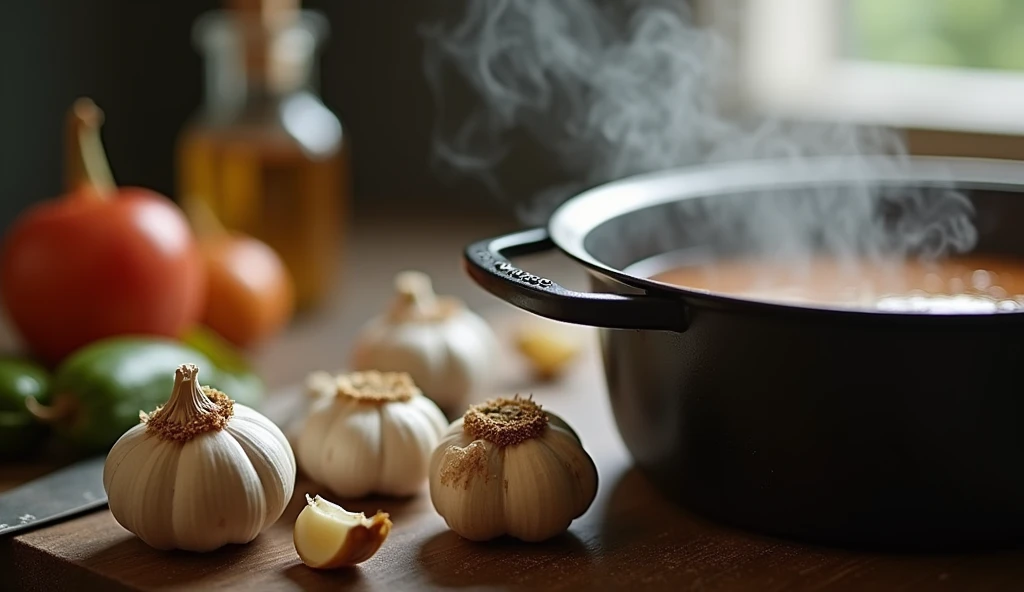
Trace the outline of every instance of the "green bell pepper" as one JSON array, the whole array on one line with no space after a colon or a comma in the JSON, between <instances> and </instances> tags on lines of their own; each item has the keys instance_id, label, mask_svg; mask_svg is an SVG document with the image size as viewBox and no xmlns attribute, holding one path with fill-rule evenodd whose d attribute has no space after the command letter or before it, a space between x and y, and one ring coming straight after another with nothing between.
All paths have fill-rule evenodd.
<instances>
[{"instance_id":1,"label":"green bell pepper","mask_svg":"<svg viewBox=\"0 0 1024 592\"><path fill-rule=\"evenodd\" d=\"M238 365L228 370L219 367L206 355L194 347L168 339L141 337L115 337L95 342L74 353L58 367L53 380L53 410L59 417L53 424L56 435L82 452L100 452L109 449L123 433L139 422L140 411L150 413L168 400L173 386L175 370L180 364L193 363L200 368L200 383L218 389L240 404L257 407L263 395L263 383L256 375Z\"/></svg>"}]
</instances>

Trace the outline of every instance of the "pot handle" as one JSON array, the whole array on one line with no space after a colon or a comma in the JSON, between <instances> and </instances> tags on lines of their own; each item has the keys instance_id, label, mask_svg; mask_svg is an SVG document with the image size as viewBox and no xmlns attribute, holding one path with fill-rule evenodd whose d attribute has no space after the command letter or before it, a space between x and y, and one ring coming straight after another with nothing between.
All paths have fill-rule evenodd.
<instances>
[{"instance_id":1,"label":"pot handle","mask_svg":"<svg viewBox=\"0 0 1024 592\"><path fill-rule=\"evenodd\" d=\"M645 295L624 295L604 293L589 293L567 290L551 280L527 272L511 264L509 258L551 250L556 247L545 228L535 228L477 242L466 248L465 255L466 271L477 284L495 296L521 309L556 321L604 328L684 331L688 325L685 304L678 299Z\"/></svg>"}]
</instances>

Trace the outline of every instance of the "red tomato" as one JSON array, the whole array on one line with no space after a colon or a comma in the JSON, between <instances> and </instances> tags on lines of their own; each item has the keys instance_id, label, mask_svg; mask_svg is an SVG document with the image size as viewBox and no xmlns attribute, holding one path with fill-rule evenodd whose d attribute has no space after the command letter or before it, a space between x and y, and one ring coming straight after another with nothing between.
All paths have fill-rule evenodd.
<instances>
[{"instance_id":1,"label":"red tomato","mask_svg":"<svg viewBox=\"0 0 1024 592\"><path fill-rule=\"evenodd\" d=\"M37 205L25 212L8 232L0 259L0 294L12 323L33 353L50 362L56 362L79 347L97 339L120 334L144 334L176 337L197 320L202 312L205 278L201 256L185 215L169 199L143 188L120 188L110 198L83 192Z\"/></svg>"}]
</instances>

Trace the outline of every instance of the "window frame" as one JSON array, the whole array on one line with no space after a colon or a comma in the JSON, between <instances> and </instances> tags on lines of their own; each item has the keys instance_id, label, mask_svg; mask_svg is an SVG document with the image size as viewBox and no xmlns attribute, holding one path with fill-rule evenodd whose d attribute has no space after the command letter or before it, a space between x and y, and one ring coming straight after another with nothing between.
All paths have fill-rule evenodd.
<instances>
[{"instance_id":1,"label":"window frame","mask_svg":"<svg viewBox=\"0 0 1024 592\"><path fill-rule=\"evenodd\" d=\"M919 66L857 60L841 56L841 29L845 0L740 0L731 3L718 0L694 0L698 21L717 30L735 49L736 69L731 100L738 109L753 109L780 117L835 120L868 125L881 125L905 130L910 148L913 153L1024 159L1024 75L990 70Z\"/></svg>"}]
</instances>

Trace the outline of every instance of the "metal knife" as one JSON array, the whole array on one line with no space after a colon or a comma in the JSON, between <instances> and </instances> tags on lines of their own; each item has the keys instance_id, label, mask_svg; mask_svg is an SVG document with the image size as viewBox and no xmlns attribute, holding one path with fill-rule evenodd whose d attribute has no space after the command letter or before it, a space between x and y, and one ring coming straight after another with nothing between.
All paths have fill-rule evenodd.
<instances>
[{"instance_id":1,"label":"metal knife","mask_svg":"<svg viewBox=\"0 0 1024 592\"><path fill-rule=\"evenodd\" d=\"M0 494L0 537L68 518L80 513L101 508L108 503L102 480L105 457L99 456L83 460Z\"/></svg>"}]
</instances>

